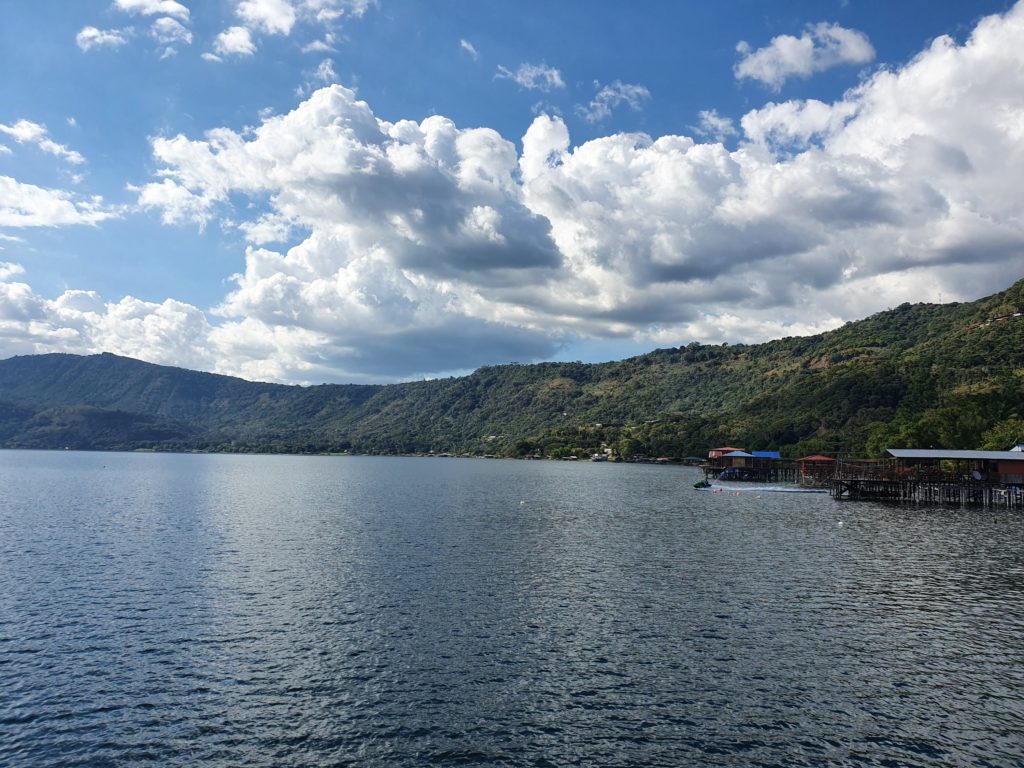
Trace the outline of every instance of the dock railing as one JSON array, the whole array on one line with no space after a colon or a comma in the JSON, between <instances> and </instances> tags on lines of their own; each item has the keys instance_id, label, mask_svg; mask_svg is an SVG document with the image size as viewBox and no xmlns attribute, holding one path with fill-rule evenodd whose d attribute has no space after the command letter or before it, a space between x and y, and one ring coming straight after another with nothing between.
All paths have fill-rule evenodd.
<instances>
[{"instance_id":1,"label":"dock railing","mask_svg":"<svg viewBox=\"0 0 1024 768\"><path fill-rule=\"evenodd\" d=\"M1024 490L1019 485L1002 483L998 475L983 475L975 471L948 471L932 466L901 466L896 460L862 461L837 461L831 485L831 494L835 499L889 501L916 503L996 506L1017 509L1024 509Z\"/></svg>"}]
</instances>

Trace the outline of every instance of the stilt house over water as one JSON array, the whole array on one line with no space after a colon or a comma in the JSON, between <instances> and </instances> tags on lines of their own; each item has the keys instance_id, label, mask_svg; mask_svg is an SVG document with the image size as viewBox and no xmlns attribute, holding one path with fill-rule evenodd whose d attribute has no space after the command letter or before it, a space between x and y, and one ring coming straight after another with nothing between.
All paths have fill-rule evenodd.
<instances>
[{"instance_id":1,"label":"stilt house over water","mask_svg":"<svg viewBox=\"0 0 1024 768\"><path fill-rule=\"evenodd\" d=\"M945 449L888 449L887 453L895 459L897 475L901 477L940 476L945 479L960 479L966 482L970 481L1012 485L1024 484L1024 451L1017 445L1014 449L1007 451L953 450Z\"/></svg>"},{"instance_id":2,"label":"stilt house over water","mask_svg":"<svg viewBox=\"0 0 1024 768\"><path fill-rule=\"evenodd\" d=\"M836 465L836 458L817 454L803 457L796 461L799 468L799 475L801 484L809 486L823 486L830 482L835 473Z\"/></svg>"},{"instance_id":3,"label":"stilt house over water","mask_svg":"<svg viewBox=\"0 0 1024 768\"><path fill-rule=\"evenodd\" d=\"M712 478L723 480L762 482L794 482L797 478L797 468L795 463L782 460L778 451L754 451L748 452L741 448L730 447L711 448L706 462L700 465L707 479Z\"/></svg>"},{"instance_id":4,"label":"stilt house over water","mask_svg":"<svg viewBox=\"0 0 1024 768\"><path fill-rule=\"evenodd\" d=\"M888 459L870 464L839 462L832 484L832 494L835 498L933 503L947 503L1007 507L1013 509L1024 507L1024 450L1015 449L1007 451L954 450L948 449L887 449Z\"/></svg>"}]
</instances>

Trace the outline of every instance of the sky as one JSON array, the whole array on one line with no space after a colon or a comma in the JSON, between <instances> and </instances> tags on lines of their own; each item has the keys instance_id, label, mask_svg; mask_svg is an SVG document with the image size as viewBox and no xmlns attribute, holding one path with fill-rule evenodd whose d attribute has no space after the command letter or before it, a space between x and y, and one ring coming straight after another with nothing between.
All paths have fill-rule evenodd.
<instances>
[{"instance_id":1,"label":"sky","mask_svg":"<svg viewBox=\"0 0 1024 768\"><path fill-rule=\"evenodd\" d=\"M541 0L38 0L4 4L0 26L0 357L49 352L111 352L157 363L284 383L391 382L460 374L484 365L551 360L610 361L669 346L750 342L822 332L905 302L971 300L1003 290L1024 273L1024 4L998 0L671 1Z\"/></svg>"}]
</instances>

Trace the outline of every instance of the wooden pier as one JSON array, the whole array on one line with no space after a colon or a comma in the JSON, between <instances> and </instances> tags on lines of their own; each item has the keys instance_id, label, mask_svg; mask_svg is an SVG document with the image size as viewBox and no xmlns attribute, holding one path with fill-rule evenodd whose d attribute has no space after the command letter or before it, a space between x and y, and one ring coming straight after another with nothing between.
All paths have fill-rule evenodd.
<instances>
[{"instance_id":1,"label":"wooden pier","mask_svg":"<svg viewBox=\"0 0 1024 768\"><path fill-rule=\"evenodd\" d=\"M717 479L741 482L772 483L794 483L800 481L800 472L796 462L775 460L756 463L751 466L726 466L709 462L699 465L707 480Z\"/></svg>"},{"instance_id":2,"label":"wooden pier","mask_svg":"<svg viewBox=\"0 0 1024 768\"><path fill-rule=\"evenodd\" d=\"M781 459L776 451L747 452L734 446L710 449L707 461L699 465L707 481L711 479L765 483L797 483L807 487L828 488L834 499L887 501L900 503L941 504L1024 510L1024 444L1007 451L952 449L887 449L885 459L854 460L816 454L793 460Z\"/></svg>"},{"instance_id":3,"label":"wooden pier","mask_svg":"<svg viewBox=\"0 0 1024 768\"><path fill-rule=\"evenodd\" d=\"M1010 509L1024 509L1024 490L1019 486L957 480L913 480L842 476L838 475L833 479L830 490L832 498L846 500L867 500L930 504L949 504L967 506L1000 507Z\"/></svg>"}]
</instances>

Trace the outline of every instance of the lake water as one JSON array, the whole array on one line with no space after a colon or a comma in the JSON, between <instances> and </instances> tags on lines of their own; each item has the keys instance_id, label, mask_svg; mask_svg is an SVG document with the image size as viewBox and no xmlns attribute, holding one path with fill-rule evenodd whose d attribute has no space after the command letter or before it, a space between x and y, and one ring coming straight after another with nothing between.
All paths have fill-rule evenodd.
<instances>
[{"instance_id":1,"label":"lake water","mask_svg":"<svg viewBox=\"0 0 1024 768\"><path fill-rule=\"evenodd\" d=\"M693 492L695 470L652 466L442 459L129 454L0 451L0 766L261 765L753 766L757 765L1004 766L1024 764L1024 515L1002 511L891 507L832 500L826 495Z\"/></svg>"}]
</instances>

